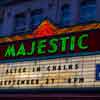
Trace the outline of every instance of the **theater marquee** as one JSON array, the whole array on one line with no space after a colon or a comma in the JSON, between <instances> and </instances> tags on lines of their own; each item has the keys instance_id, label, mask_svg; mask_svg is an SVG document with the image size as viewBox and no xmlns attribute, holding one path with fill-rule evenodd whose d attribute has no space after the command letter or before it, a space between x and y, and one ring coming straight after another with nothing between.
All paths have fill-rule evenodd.
<instances>
[{"instance_id":1,"label":"theater marquee","mask_svg":"<svg viewBox=\"0 0 100 100\"><path fill-rule=\"evenodd\" d=\"M98 23L94 23L86 25L72 26L74 27L60 29L54 26L47 21L44 21L32 34L28 34L20 36L8 37L2 39L6 42L1 42L1 37L0 40L0 88L14 88L12 89L18 88L22 89L23 88L41 88L76 88L89 88L100 87L100 47L99 43L100 39L100 24Z\"/></svg>"},{"instance_id":2,"label":"theater marquee","mask_svg":"<svg viewBox=\"0 0 100 100\"><path fill-rule=\"evenodd\" d=\"M100 30L98 29L96 30L92 30L81 32L69 33L71 34L64 33L61 35L52 36L40 38L32 39L22 40L14 42L0 44L0 60L14 59L27 58L39 59L50 58L54 57L56 58L57 56L62 57L75 56L82 55L93 54L100 51L100 45L98 45L99 41L100 34Z\"/></svg>"},{"instance_id":3,"label":"theater marquee","mask_svg":"<svg viewBox=\"0 0 100 100\"><path fill-rule=\"evenodd\" d=\"M68 28L58 29L53 26L52 25L52 24L47 21L45 21L31 34L31 38L29 38L21 40L22 39L18 40L5 42L0 44L0 60L6 60L23 59L23 58L26 59L31 58L35 60L39 59L43 60L42 59L52 58L61 57L78 56L92 54L98 54L100 51L99 39L100 35L100 25L95 23L93 24L85 25L81 26L76 26L72 28ZM20 37L17 39L22 38L22 36L14 36L16 37L6 38L2 40L13 40L13 38ZM27 37L26 35L23 37ZM32 37L33 34L33 39ZM30 37L29 35L28 37Z\"/></svg>"}]
</instances>

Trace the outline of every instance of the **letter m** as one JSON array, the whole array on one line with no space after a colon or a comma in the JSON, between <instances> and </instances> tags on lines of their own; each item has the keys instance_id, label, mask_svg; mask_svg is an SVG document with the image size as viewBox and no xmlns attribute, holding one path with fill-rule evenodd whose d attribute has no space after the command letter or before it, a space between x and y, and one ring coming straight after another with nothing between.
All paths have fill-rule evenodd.
<instances>
[{"instance_id":1,"label":"letter m","mask_svg":"<svg viewBox=\"0 0 100 100\"><path fill-rule=\"evenodd\" d=\"M14 45L9 45L5 52L5 56L4 54L5 57L15 56L15 50Z\"/></svg>"}]
</instances>

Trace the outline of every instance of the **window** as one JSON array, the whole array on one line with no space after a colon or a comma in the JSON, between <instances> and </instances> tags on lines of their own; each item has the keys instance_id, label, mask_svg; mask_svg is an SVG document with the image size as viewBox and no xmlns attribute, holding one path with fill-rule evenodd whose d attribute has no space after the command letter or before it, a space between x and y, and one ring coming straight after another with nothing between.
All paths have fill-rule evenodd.
<instances>
[{"instance_id":1,"label":"window","mask_svg":"<svg viewBox=\"0 0 100 100\"><path fill-rule=\"evenodd\" d=\"M41 9L38 9L34 10L31 14L31 27L33 28L39 25L43 19L43 10Z\"/></svg>"},{"instance_id":2,"label":"window","mask_svg":"<svg viewBox=\"0 0 100 100\"><path fill-rule=\"evenodd\" d=\"M3 23L3 19L0 19L0 32L1 32L0 36L4 35L2 33Z\"/></svg>"},{"instance_id":3,"label":"window","mask_svg":"<svg viewBox=\"0 0 100 100\"><path fill-rule=\"evenodd\" d=\"M96 16L96 0L83 0L85 1L81 3L80 14L80 22L83 23L95 20Z\"/></svg>"},{"instance_id":4,"label":"window","mask_svg":"<svg viewBox=\"0 0 100 100\"><path fill-rule=\"evenodd\" d=\"M61 26L68 26L70 23L70 8L68 4L64 4L66 5L62 6L61 11L62 9L61 20Z\"/></svg>"},{"instance_id":5,"label":"window","mask_svg":"<svg viewBox=\"0 0 100 100\"><path fill-rule=\"evenodd\" d=\"M22 13L15 16L15 30L13 31L19 31L17 32L21 31L19 32L23 31L21 32L25 31L26 21L26 17L25 13Z\"/></svg>"}]
</instances>

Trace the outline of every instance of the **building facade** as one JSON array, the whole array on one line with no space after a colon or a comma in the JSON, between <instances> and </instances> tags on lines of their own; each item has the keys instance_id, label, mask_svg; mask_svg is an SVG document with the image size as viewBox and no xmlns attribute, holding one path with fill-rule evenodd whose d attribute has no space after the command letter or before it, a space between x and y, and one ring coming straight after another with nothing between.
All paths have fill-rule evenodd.
<instances>
[{"instance_id":1,"label":"building facade","mask_svg":"<svg viewBox=\"0 0 100 100\"><path fill-rule=\"evenodd\" d=\"M56 90L55 93L59 90L65 91L65 89L68 89L68 91L80 91L86 89L85 93L88 89L94 89L99 90L100 86L100 78L96 72L99 73L100 69L100 55L99 53L91 55L87 53L87 55L60 57L55 57L51 59L45 58L47 59L34 59L36 60L31 59L25 60L27 59L11 60L7 59L6 63L1 60L0 63L0 86L1 90L4 91L3 89L12 89L10 90L17 89L25 89L25 91L32 89L36 91L38 91L48 89L49 92L50 90L49 89ZM77 25L82 25L94 22L99 22L100 18L99 10L100 8L100 0L26 0L14 0L16 1L10 0L6 0L1 2L0 15L0 28L1 26L0 33L1 38L2 43L5 43L6 39L2 39L3 38L7 37L7 38L15 36L25 35L26 33L31 35L33 31L37 29L39 25L41 25L44 20L47 19L55 25L61 28L67 27L71 27ZM89 31L93 29L91 27L91 29Z\"/></svg>"},{"instance_id":2,"label":"building facade","mask_svg":"<svg viewBox=\"0 0 100 100\"><path fill-rule=\"evenodd\" d=\"M90 21L94 21L96 20L98 21L100 16L98 12L99 12L99 0L52 0L36 1L32 0L26 1L15 1L9 0L4 2L2 0L1 5L1 17L0 24L2 28L1 29L0 35L3 36L11 35L16 34L23 34L23 32L31 31L39 25L43 19L47 18L53 22L54 23L62 27L67 26L73 25L81 23L86 23Z\"/></svg>"}]
</instances>

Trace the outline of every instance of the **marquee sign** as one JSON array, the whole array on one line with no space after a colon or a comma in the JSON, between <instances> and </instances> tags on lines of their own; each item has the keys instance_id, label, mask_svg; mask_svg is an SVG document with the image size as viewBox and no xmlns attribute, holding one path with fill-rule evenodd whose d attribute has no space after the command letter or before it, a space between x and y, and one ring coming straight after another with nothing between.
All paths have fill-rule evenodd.
<instances>
[{"instance_id":1,"label":"marquee sign","mask_svg":"<svg viewBox=\"0 0 100 100\"><path fill-rule=\"evenodd\" d=\"M73 56L84 55L98 53L100 52L100 45L98 45L99 41L100 33L100 29L87 30L76 32L70 32L64 31L64 33L60 33L54 30L56 29L49 24L45 24L44 26L35 31L34 37L30 39L9 42L3 43L0 44L0 60L6 60L10 59L11 60L18 59L29 58L38 59L42 59L58 57L58 56L60 57Z\"/></svg>"},{"instance_id":2,"label":"marquee sign","mask_svg":"<svg viewBox=\"0 0 100 100\"><path fill-rule=\"evenodd\" d=\"M83 89L84 88L91 88L100 87L100 44L99 46L100 38L100 25L99 23L95 23L84 25L73 26L68 28L57 28L47 21L45 21L39 25L36 30L30 34L19 35L8 37L0 38L0 89L25 89L29 88L33 89L40 88L40 89L45 88L45 89L49 88L68 88L65 90L72 88L78 89L79 88ZM7 62L8 63L3 63L3 62Z\"/></svg>"}]
</instances>

